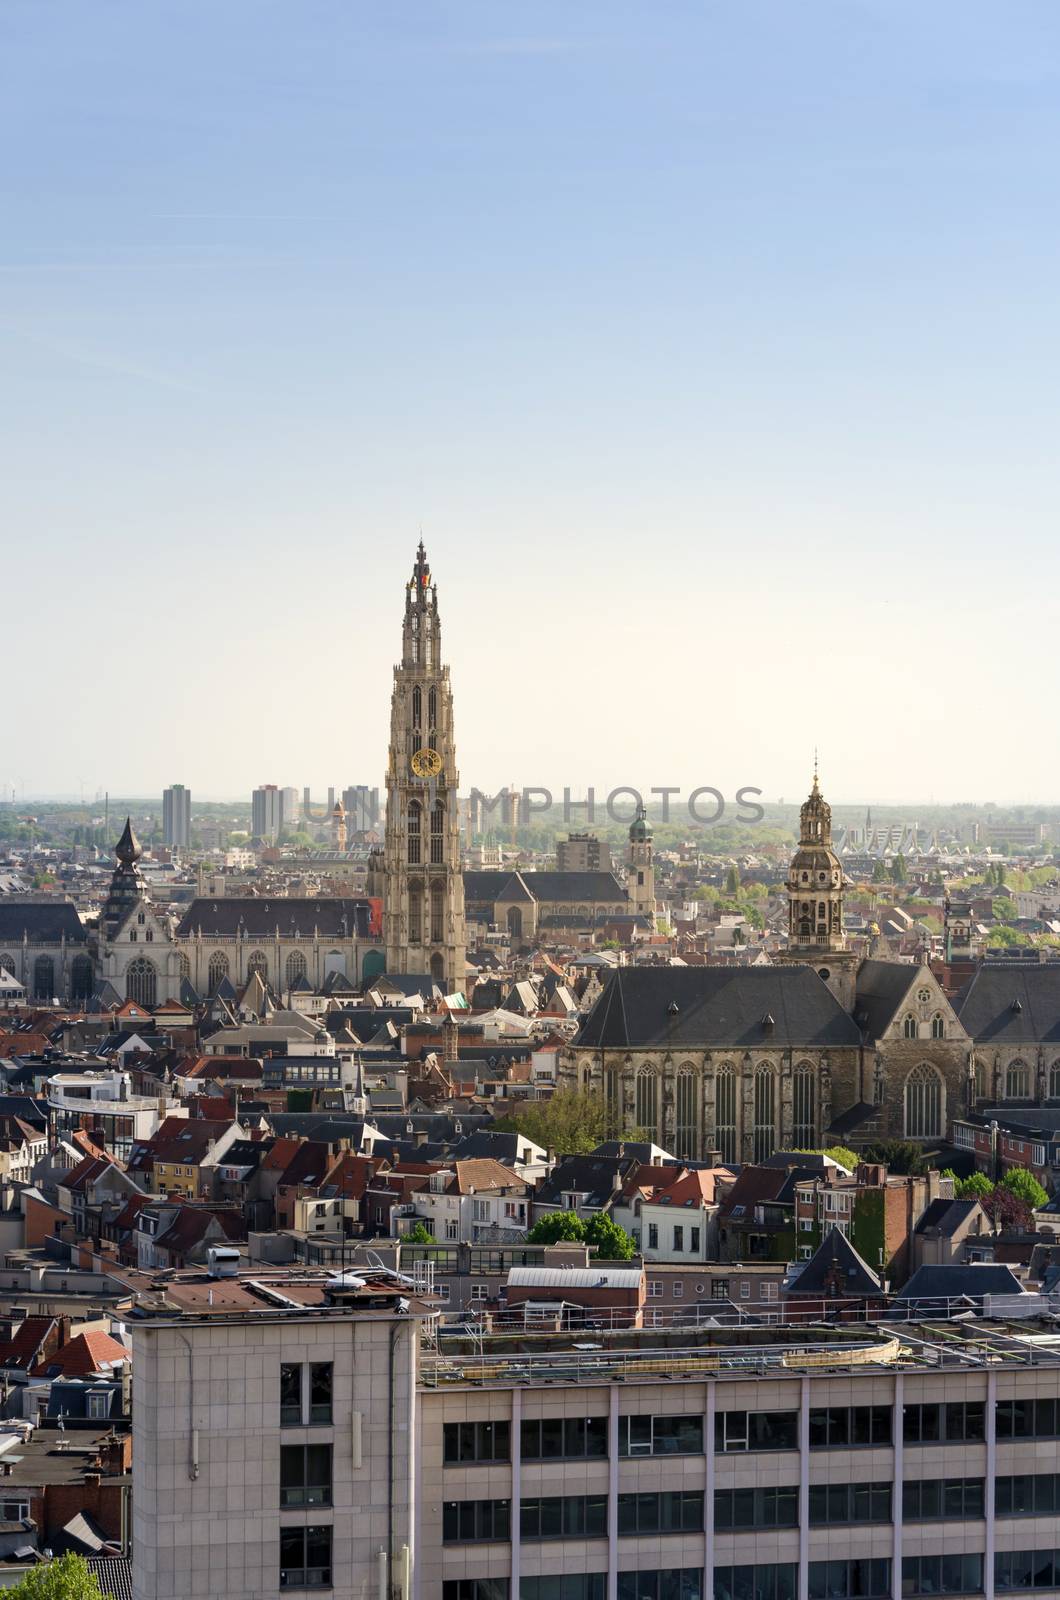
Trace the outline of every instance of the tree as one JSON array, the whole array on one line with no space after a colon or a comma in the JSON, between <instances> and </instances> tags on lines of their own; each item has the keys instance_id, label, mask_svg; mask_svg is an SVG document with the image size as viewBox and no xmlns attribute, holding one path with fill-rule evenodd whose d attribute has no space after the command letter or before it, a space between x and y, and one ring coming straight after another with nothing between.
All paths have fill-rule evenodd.
<instances>
[{"instance_id":1,"label":"tree","mask_svg":"<svg viewBox=\"0 0 1060 1600\"><path fill-rule=\"evenodd\" d=\"M891 1173L898 1175L917 1175L924 1171L926 1165L924 1155L920 1147L911 1141L891 1140L881 1140L867 1147L862 1154L861 1161L870 1163L886 1165Z\"/></svg>"},{"instance_id":2,"label":"tree","mask_svg":"<svg viewBox=\"0 0 1060 1600\"><path fill-rule=\"evenodd\" d=\"M840 1146L834 1146L826 1149L797 1147L794 1153L802 1153L820 1155L830 1158L849 1170L853 1172L862 1158L848 1148Z\"/></svg>"},{"instance_id":3,"label":"tree","mask_svg":"<svg viewBox=\"0 0 1060 1600\"><path fill-rule=\"evenodd\" d=\"M38 1566L32 1570L16 1585L6 1592L17 1600L110 1600L110 1596L104 1597L100 1585L81 1556L68 1552L59 1558Z\"/></svg>"},{"instance_id":4,"label":"tree","mask_svg":"<svg viewBox=\"0 0 1060 1600\"><path fill-rule=\"evenodd\" d=\"M990 1195L980 1200L983 1207L991 1221L991 1225L995 1232L1005 1228L1027 1231L1032 1227L1032 1214L1025 1201L1002 1184L998 1184Z\"/></svg>"},{"instance_id":5,"label":"tree","mask_svg":"<svg viewBox=\"0 0 1060 1600\"><path fill-rule=\"evenodd\" d=\"M619 1136L621 1131L616 1113L603 1096L574 1088L561 1088L546 1100L527 1102L493 1125L498 1131L516 1131L546 1150L566 1155L589 1153L606 1140ZM632 1139L639 1138L639 1132L627 1130L625 1136Z\"/></svg>"},{"instance_id":6,"label":"tree","mask_svg":"<svg viewBox=\"0 0 1060 1600\"><path fill-rule=\"evenodd\" d=\"M635 1248L633 1238L607 1214L601 1212L593 1216L586 1227L584 1237L587 1244L595 1246L599 1257L605 1260L630 1260L634 1254Z\"/></svg>"},{"instance_id":7,"label":"tree","mask_svg":"<svg viewBox=\"0 0 1060 1600\"><path fill-rule=\"evenodd\" d=\"M726 894L734 896L738 894L740 887L740 875L737 866L734 864L729 867L726 878Z\"/></svg>"},{"instance_id":8,"label":"tree","mask_svg":"<svg viewBox=\"0 0 1060 1600\"><path fill-rule=\"evenodd\" d=\"M423 1221L418 1221L401 1236L402 1243L419 1244L432 1244L436 1242L433 1234Z\"/></svg>"},{"instance_id":9,"label":"tree","mask_svg":"<svg viewBox=\"0 0 1060 1600\"><path fill-rule=\"evenodd\" d=\"M1028 1169L1016 1167L1009 1170L1001 1180L1001 1186L1021 1201L1031 1210L1036 1210L1047 1203L1048 1193Z\"/></svg>"},{"instance_id":10,"label":"tree","mask_svg":"<svg viewBox=\"0 0 1060 1600\"><path fill-rule=\"evenodd\" d=\"M966 1179L957 1179L955 1183L955 1194L957 1199L976 1199L985 1200L993 1194L995 1186L982 1172L975 1172Z\"/></svg>"},{"instance_id":11,"label":"tree","mask_svg":"<svg viewBox=\"0 0 1060 1600\"><path fill-rule=\"evenodd\" d=\"M1006 896L1000 896L994 899L992 906L993 916L1003 923L1011 923L1016 919L1017 909L1014 901Z\"/></svg>"},{"instance_id":12,"label":"tree","mask_svg":"<svg viewBox=\"0 0 1060 1600\"><path fill-rule=\"evenodd\" d=\"M527 1235L527 1243L547 1245L567 1241L583 1241L586 1236L586 1225L576 1212L564 1210L551 1212L539 1218Z\"/></svg>"},{"instance_id":13,"label":"tree","mask_svg":"<svg viewBox=\"0 0 1060 1600\"><path fill-rule=\"evenodd\" d=\"M904 884L907 879L907 870L905 861L902 854L898 853L894 859L892 867L892 876L895 884Z\"/></svg>"}]
</instances>

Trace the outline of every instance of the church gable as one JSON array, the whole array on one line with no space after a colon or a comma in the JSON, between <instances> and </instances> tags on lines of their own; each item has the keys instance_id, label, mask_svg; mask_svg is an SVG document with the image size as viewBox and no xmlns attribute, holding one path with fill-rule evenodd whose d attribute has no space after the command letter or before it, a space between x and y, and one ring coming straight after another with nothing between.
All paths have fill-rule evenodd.
<instances>
[{"instance_id":1,"label":"church gable","mask_svg":"<svg viewBox=\"0 0 1060 1600\"><path fill-rule=\"evenodd\" d=\"M966 1032L935 976L928 967L909 963L865 961L858 972L854 1016L867 1040L889 1042L900 1040L943 1040L967 1042Z\"/></svg>"}]
</instances>

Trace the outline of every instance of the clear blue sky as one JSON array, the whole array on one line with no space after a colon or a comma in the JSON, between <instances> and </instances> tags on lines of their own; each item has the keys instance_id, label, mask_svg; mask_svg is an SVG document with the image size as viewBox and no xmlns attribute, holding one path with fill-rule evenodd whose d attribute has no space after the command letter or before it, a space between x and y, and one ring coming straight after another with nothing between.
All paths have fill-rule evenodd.
<instances>
[{"instance_id":1,"label":"clear blue sky","mask_svg":"<svg viewBox=\"0 0 1060 1600\"><path fill-rule=\"evenodd\" d=\"M877 0L698 3L372 4L343 0L7 0L0 12L0 134L5 152L0 270L0 436L6 684L0 779L34 792L151 790L180 779L201 794L240 794L257 782L343 784L380 775L404 582L421 524L440 587L464 784L758 783L771 798L804 792L814 742L835 799L1058 799L1056 704L1060 6Z\"/></svg>"}]
</instances>

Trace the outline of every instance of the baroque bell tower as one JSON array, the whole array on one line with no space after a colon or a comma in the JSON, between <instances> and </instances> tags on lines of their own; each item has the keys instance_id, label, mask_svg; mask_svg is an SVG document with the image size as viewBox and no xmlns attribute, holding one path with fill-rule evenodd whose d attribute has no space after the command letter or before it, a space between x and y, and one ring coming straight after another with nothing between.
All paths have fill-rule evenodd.
<instances>
[{"instance_id":1,"label":"baroque bell tower","mask_svg":"<svg viewBox=\"0 0 1060 1600\"><path fill-rule=\"evenodd\" d=\"M395 667L387 777L384 932L388 973L428 974L446 992L464 991L466 976L464 891L460 854L452 696L448 667L442 665L437 591L421 540L406 591L401 662Z\"/></svg>"},{"instance_id":2,"label":"baroque bell tower","mask_svg":"<svg viewBox=\"0 0 1060 1600\"><path fill-rule=\"evenodd\" d=\"M815 761L812 789L800 812L800 842L789 869L787 885L789 902L788 946L778 959L789 962L812 965L847 1010L853 1007L856 972L861 958L849 949L844 928L843 907L844 890L842 865L832 847L831 808L821 793Z\"/></svg>"}]
</instances>

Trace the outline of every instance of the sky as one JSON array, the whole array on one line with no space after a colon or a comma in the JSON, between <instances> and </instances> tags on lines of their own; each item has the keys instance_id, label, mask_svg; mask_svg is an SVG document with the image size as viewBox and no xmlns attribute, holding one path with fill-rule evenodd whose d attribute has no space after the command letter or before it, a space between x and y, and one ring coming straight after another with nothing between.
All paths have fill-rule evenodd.
<instances>
[{"instance_id":1,"label":"sky","mask_svg":"<svg viewBox=\"0 0 1060 1600\"><path fill-rule=\"evenodd\" d=\"M358 0L6 0L0 11L0 587L6 663L0 794L151 793L180 780L202 797L241 796L262 781L324 788L381 779L405 584L421 529L439 586L444 652L451 666L462 788L755 787L772 799L805 793L818 745L824 789L835 801L1058 801L1060 744L1055 735L1060 490L1056 466L1060 348L1060 6L1023 0L727 0L371 4Z\"/></svg>"}]
</instances>

